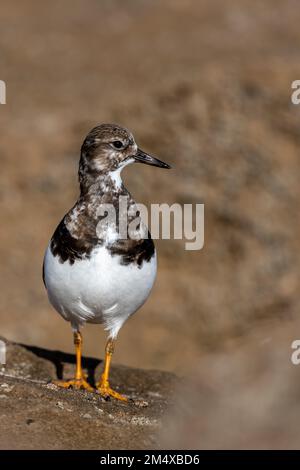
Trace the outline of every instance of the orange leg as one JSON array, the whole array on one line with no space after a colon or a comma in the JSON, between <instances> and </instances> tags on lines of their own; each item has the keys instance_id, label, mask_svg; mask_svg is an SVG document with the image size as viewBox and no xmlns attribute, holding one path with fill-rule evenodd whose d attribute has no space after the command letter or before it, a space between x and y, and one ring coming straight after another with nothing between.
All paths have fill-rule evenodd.
<instances>
[{"instance_id":1,"label":"orange leg","mask_svg":"<svg viewBox=\"0 0 300 470\"><path fill-rule=\"evenodd\" d=\"M88 383L84 374L83 374L81 361L82 355L82 334L77 330L74 334L74 340L76 355L76 369L75 378L67 381L54 381L55 384L61 387L65 388L84 389L89 391L93 391L93 389Z\"/></svg>"},{"instance_id":2,"label":"orange leg","mask_svg":"<svg viewBox=\"0 0 300 470\"><path fill-rule=\"evenodd\" d=\"M109 376L111 361L114 350L114 342L112 339L108 339L105 350L105 357L104 370L100 380L97 384L97 389L98 393L106 399L110 397L126 402L129 400L125 397L112 389L109 384Z\"/></svg>"}]
</instances>

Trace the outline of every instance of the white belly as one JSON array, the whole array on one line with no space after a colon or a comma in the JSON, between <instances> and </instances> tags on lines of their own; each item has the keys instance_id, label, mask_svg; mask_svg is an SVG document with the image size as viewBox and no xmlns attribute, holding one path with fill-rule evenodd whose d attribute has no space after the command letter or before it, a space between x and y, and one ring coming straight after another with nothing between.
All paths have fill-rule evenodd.
<instances>
[{"instance_id":1,"label":"white belly","mask_svg":"<svg viewBox=\"0 0 300 470\"><path fill-rule=\"evenodd\" d=\"M104 323L111 337L115 337L124 322L132 314L145 302L152 288L156 275L156 253L149 262L144 262L140 268L135 264L121 265L119 255L111 256L108 250L104 247L97 248L92 254L90 259L78 260L72 265L67 261L61 264L58 257L53 257L49 246L45 254L44 267L45 282L50 302L59 313L67 320L71 322L73 328L77 328L85 322Z\"/></svg>"}]
</instances>

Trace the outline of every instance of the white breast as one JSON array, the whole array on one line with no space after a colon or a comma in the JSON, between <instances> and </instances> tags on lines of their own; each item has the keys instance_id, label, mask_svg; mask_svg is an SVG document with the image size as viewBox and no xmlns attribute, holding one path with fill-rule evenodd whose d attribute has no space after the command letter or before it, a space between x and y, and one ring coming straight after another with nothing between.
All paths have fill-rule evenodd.
<instances>
[{"instance_id":1,"label":"white breast","mask_svg":"<svg viewBox=\"0 0 300 470\"><path fill-rule=\"evenodd\" d=\"M124 322L132 314L145 302L152 288L156 275L156 253L149 262L144 261L140 268L135 264L121 265L119 255L112 256L105 247L99 247L92 252L90 259L77 260L71 265L68 261L61 263L58 257L53 257L49 246L45 254L44 267L45 282L50 302L59 313L67 320L71 322L73 328L77 328L85 322L104 323L111 337L115 337Z\"/></svg>"}]
</instances>

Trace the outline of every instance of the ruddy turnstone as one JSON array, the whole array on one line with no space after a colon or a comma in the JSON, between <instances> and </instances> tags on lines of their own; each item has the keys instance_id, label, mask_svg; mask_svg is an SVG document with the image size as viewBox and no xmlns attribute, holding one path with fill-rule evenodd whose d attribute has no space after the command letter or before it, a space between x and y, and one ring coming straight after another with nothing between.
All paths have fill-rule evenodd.
<instances>
[{"instance_id":1,"label":"ruddy turnstone","mask_svg":"<svg viewBox=\"0 0 300 470\"><path fill-rule=\"evenodd\" d=\"M74 341L76 353L76 374L73 380L56 382L60 387L93 390L83 373L81 364L82 340L80 329L85 323L102 323L108 332L108 338L105 350L104 372L96 386L99 393L106 398L111 397L124 401L128 399L112 389L109 383L109 371L116 338L120 329L126 320L143 305L150 293L156 276L156 254L154 244L147 229L147 237L128 237L128 228L136 214L136 204L122 182L121 172L124 167L131 163L139 162L163 168L170 168L169 165L142 151L137 147L133 135L125 128L112 124L102 124L91 130L83 142L79 165L80 196L71 210L65 215L53 234L45 254L43 268L43 277L50 302L66 321L70 321L74 334ZM104 231L98 229L104 213L99 214L99 208L110 204L119 216L120 209L119 204L120 196L126 196L126 237L120 238L118 216L115 223L110 223ZM145 229L143 222L139 220L139 228Z\"/></svg>"}]
</instances>

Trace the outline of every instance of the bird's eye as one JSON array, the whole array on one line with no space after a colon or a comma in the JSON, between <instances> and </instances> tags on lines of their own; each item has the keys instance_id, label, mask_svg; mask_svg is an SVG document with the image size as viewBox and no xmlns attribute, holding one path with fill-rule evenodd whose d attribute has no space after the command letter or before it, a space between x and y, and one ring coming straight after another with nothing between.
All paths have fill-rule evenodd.
<instances>
[{"instance_id":1,"label":"bird's eye","mask_svg":"<svg viewBox=\"0 0 300 470\"><path fill-rule=\"evenodd\" d=\"M123 143L121 141L117 140L118 141L114 141L112 144L115 148L120 149L123 147Z\"/></svg>"}]
</instances>

